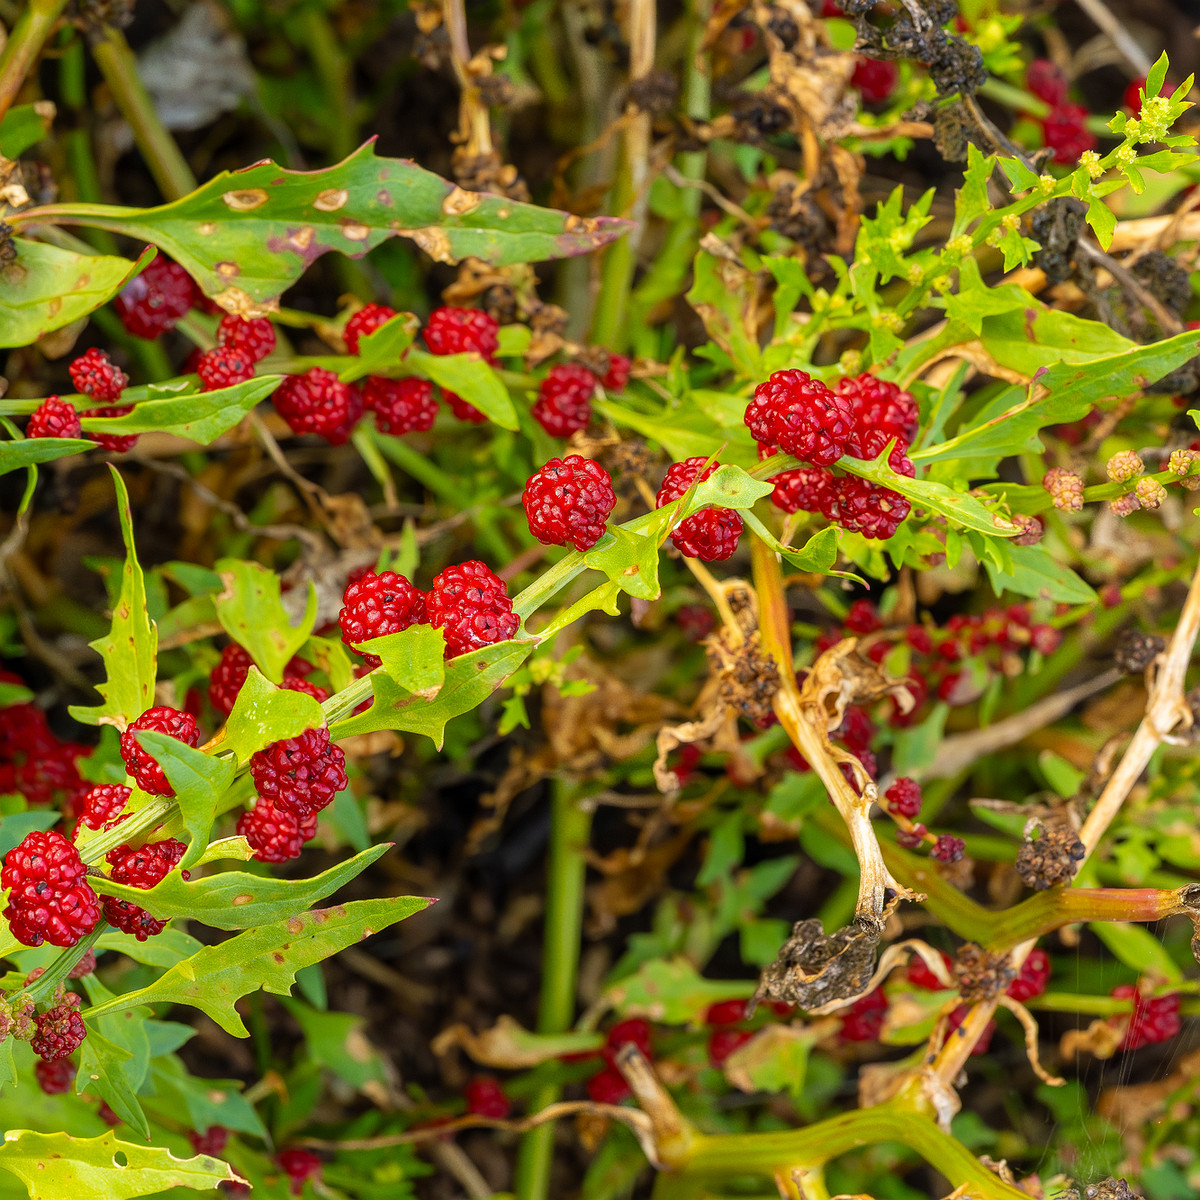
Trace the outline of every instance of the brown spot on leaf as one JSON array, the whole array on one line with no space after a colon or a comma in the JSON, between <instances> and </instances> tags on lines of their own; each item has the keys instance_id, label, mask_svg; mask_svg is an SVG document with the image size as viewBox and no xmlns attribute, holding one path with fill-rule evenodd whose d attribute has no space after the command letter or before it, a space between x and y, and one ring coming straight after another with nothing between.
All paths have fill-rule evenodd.
<instances>
[{"instance_id":1,"label":"brown spot on leaf","mask_svg":"<svg viewBox=\"0 0 1200 1200\"><path fill-rule=\"evenodd\" d=\"M222 199L230 209L240 212L251 211L265 204L269 200L265 189L255 188L227 192L222 194Z\"/></svg>"},{"instance_id":2,"label":"brown spot on leaf","mask_svg":"<svg viewBox=\"0 0 1200 1200\"><path fill-rule=\"evenodd\" d=\"M235 277L240 274L240 267L235 263L231 261L223 261L216 264L216 270L218 274L227 279Z\"/></svg>"},{"instance_id":3,"label":"brown spot on leaf","mask_svg":"<svg viewBox=\"0 0 1200 1200\"><path fill-rule=\"evenodd\" d=\"M327 910L314 910L311 914L314 924L323 924L328 918Z\"/></svg>"},{"instance_id":4,"label":"brown spot on leaf","mask_svg":"<svg viewBox=\"0 0 1200 1200\"><path fill-rule=\"evenodd\" d=\"M206 221L200 223L197 227L197 232L204 236L209 236L216 232L217 228L217 223L210 221Z\"/></svg>"},{"instance_id":5,"label":"brown spot on leaf","mask_svg":"<svg viewBox=\"0 0 1200 1200\"><path fill-rule=\"evenodd\" d=\"M380 189L376 194L376 199L379 204L390 207L392 203L391 193L386 189Z\"/></svg>"},{"instance_id":6,"label":"brown spot on leaf","mask_svg":"<svg viewBox=\"0 0 1200 1200\"><path fill-rule=\"evenodd\" d=\"M322 212L335 212L345 206L349 199L349 192L345 189L325 189L318 194L313 202L313 207Z\"/></svg>"},{"instance_id":7,"label":"brown spot on leaf","mask_svg":"<svg viewBox=\"0 0 1200 1200\"><path fill-rule=\"evenodd\" d=\"M341 229L343 234L347 239L355 241L365 241L370 235L370 227L360 222L346 220L341 221Z\"/></svg>"},{"instance_id":8,"label":"brown spot on leaf","mask_svg":"<svg viewBox=\"0 0 1200 1200\"><path fill-rule=\"evenodd\" d=\"M231 902L232 906L241 906L251 902L253 900L253 896L248 893L243 893L234 897Z\"/></svg>"},{"instance_id":9,"label":"brown spot on leaf","mask_svg":"<svg viewBox=\"0 0 1200 1200\"><path fill-rule=\"evenodd\" d=\"M91 276L87 272L79 276L76 282L76 290L82 290L89 286L91 281Z\"/></svg>"},{"instance_id":10,"label":"brown spot on leaf","mask_svg":"<svg viewBox=\"0 0 1200 1200\"><path fill-rule=\"evenodd\" d=\"M501 207L496 210L495 216L500 219L506 219L511 216L511 210L507 207Z\"/></svg>"},{"instance_id":11,"label":"brown spot on leaf","mask_svg":"<svg viewBox=\"0 0 1200 1200\"><path fill-rule=\"evenodd\" d=\"M289 234L287 241L289 245L299 252L303 253L307 251L312 242L315 233L314 226L306 225Z\"/></svg>"},{"instance_id":12,"label":"brown spot on leaf","mask_svg":"<svg viewBox=\"0 0 1200 1200\"><path fill-rule=\"evenodd\" d=\"M304 929L304 923L300 917L292 917L287 923L288 931L294 934L298 934Z\"/></svg>"},{"instance_id":13,"label":"brown spot on leaf","mask_svg":"<svg viewBox=\"0 0 1200 1200\"><path fill-rule=\"evenodd\" d=\"M466 190L456 185L452 189L443 200L441 207L444 214L460 216L473 211L480 205L482 198L479 193Z\"/></svg>"},{"instance_id":14,"label":"brown spot on leaf","mask_svg":"<svg viewBox=\"0 0 1200 1200\"><path fill-rule=\"evenodd\" d=\"M52 317L56 316L62 308L62 297L52 297L47 304L47 313Z\"/></svg>"},{"instance_id":15,"label":"brown spot on leaf","mask_svg":"<svg viewBox=\"0 0 1200 1200\"><path fill-rule=\"evenodd\" d=\"M416 229L396 229L399 235L409 237L426 253L436 261L450 263L457 261L452 252L448 235L441 229L433 226Z\"/></svg>"},{"instance_id":16,"label":"brown spot on leaf","mask_svg":"<svg viewBox=\"0 0 1200 1200\"><path fill-rule=\"evenodd\" d=\"M272 957L275 962L280 965L284 964L285 960L284 955L278 952L274 952Z\"/></svg>"},{"instance_id":17,"label":"brown spot on leaf","mask_svg":"<svg viewBox=\"0 0 1200 1200\"><path fill-rule=\"evenodd\" d=\"M247 318L266 317L279 312L279 301L278 297L263 301L256 301L240 288L230 287L210 298L227 312Z\"/></svg>"}]
</instances>

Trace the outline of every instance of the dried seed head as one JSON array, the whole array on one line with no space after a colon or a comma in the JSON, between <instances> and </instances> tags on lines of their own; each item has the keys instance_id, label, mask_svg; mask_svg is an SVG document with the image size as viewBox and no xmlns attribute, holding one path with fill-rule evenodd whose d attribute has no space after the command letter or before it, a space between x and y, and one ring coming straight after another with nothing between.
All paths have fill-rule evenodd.
<instances>
[{"instance_id":1,"label":"dried seed head","mask_svg":"<svg viewBox=\"0 0 1200 1200\"><path fill-rule=\"evenodd\" d=\"M1018 853L1015 865L1018 874L1027 887L1040 891L1060 883L1070 882L1077 872L1079 863L1086 855L1086 848L1072 826L1056 822L1047 826L1039 827L1037 839L1027 838Z\"/></svg>"},{"instance_id":2,"label":"dried seed head","mask_svg":"<svg viewBox=\"0 0 1200 1200\"><path fill-rule=\"evenodd\" d=\"M1114 655L1117 667L1126 674L1135 675L1141 674L1165 648L1166 643L1164 638L1157 635L1145 634L1133 629L1126 629L1120 634L1115 648Z\"/></svg>"}]
</instances>

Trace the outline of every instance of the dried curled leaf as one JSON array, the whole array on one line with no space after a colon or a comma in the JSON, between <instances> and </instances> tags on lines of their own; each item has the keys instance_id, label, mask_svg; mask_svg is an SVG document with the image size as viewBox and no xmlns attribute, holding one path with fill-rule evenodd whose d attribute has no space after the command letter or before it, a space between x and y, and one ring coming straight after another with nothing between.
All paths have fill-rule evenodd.
<instances>
[{"instance_id":1,"label":"dried curled leaf","mask_svg":"<svg viewBox=\"0 0 1200 1200\"><path fill-rule=\"evenodd\" d=\"M446 1028L431 1042L435 1055L441 1056L458 1047L476 1063L496 1069L515 1070L531 1068L543 1062L554 1060L565 1054L584 1053L600 1049L604 1037L595 1033L567 1033L555 1035L540 1035L527 1030L511 1017L503 1014L493 1027L477 1034L461 1023Z\"/></svg>"},{"instance_id":2,"label":"dried curled leaf","mask_svg":"<svg viewBox=\"0 0 1200 1200\"><path fill-rule=\"evenodd\" d=\"M782 1001L806 1010L812 1010L862 994L873 975L879 934L875 929L854 923L826 936L819 919L808 919L797 922L775 961L764 968L757 988L749 1004L749 1013L761 1000Z\"/></svg>"}]
</instances>

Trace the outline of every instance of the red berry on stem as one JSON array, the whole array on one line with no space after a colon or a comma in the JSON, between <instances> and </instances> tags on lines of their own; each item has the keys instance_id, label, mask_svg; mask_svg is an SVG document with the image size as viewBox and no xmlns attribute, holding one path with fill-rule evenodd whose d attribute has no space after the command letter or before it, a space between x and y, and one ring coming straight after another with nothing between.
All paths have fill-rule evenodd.
<instances>
[{"instance_id":1,"label":"red berry on stem","mask_svg":"<svg viewBox=\"0 0 1200 1200\"><path fill-rule=\"evenodd\" d=\"M343 339L351 355L359 355L359 342L362 337L372 333L398 314L396 311L388 306L374 303L369 303L349 318L343 332Z\"/></svg>"},{"instance_id":2,"label":"red berry on stem","mask_svg":"<svg viewBox=\"0 0 1200 1200\"><path fill-rule=\"evenodd\" d=\"M261 361L275 349L277 339L274 326L268 318L245 318L232 314L226 314L220 321L217 332L217 344L238 348L253 364Z\"/></svg>"},{"instance_id":3,"label":"red berry on stem","mask_svg":"<svg viewBox=\"0 0 1200 1200\"><path fill-rule=\"evenodd\" d=\"M73 843L55 831L33 831L5 856L0 885L10 890L9 901L4 913L14 937L24 945L39 946L45 941L60 947L73 946L99 922L100 911L96 895L86 881L86 870Z\"/></svg>"},{"instance_id":4,"label":"red berry on stem","mask_svg":"<svg viewBox=\"0 0 1200 1200\"><path fill-rule=\"evenodd\" d=\"M136 731L149 730L164 733L192 747L200 746L201 734L194 717L189 713L166 706L158 706L148 710L136 719L120 737L120 750L127 769L142 789L154 795L173 796L174 792L156 760L142 748L136 737Z\"/></svg>"},{"instance_id":5,"label":"red berry on stem","mask_svg":"<svg viewBox=\"0 0 1200 1200\"><path fill-rule=\"evenodd\" d=\"M110 434L91 431L84 431L83 436L90 439L103 449L116 453L125 453L132 449L138 439L138 434ZM81 418L95 418L108 419L121 417L134 412L134 405L99 408L85 410L79 414Z\"/></svg>"},{"instance_id":6,"label":"red berry on stem","mask_svg":"<svg viewBox=\"0 0 1200 1200\"><path fill-rule=\"evenodd\" d=\"M627 356L613 352L610 356L608 369L601 379L602 386L608 391L619 392L625 388L629 380L631 368L631 361Z\"/></svg>"},{"instance_id":7,"label":"red berry on stem","mask_svg":"<svg viewBox=\"0 0 1200 1200\"><path fill-rule=\"evenodd\" d=\"M1065 103L1055 106L1042 122L1044 145L1053 151L1053 162L1068 165L1077 164L1084 151L1093 150L1097 144L1097 137L1087 129L1085 122L1089 114L1086 108L1074 104Z\"/></svg>"},{"instance_id":8,"label":"red berry on stem","mask_svg":"<svg viewBox=\"0 0 1200 1200\"><path fill-rule=\"evenodd\" d=\"M914 986L923 990L938 991L946 990L949 985L942 982L921 956L915 954L910 958L906 973L907 980ZM942 960L948 972L952 974L953 958L944 952L939 952Z\"/></svg>"},{"instance_id":9,"label":"red berry on stem","mask_svg":"<svg viewBox=\"0 0 1200 1200\"><path fill-rule=\"evenodd\" d=\"M896 62L859 57L851 78L851 86L858 90L864 102L873 104L885 102L895 89L899 78L899 71Z\"/></svg>"},{"instance_id":10,"label":"red berry on stem","mask_svg":"<svg viewBox=\"0 0 1200 1200\"><path fill-rule=\"evenodd\" d=\"M49 1061L40 1058L35 1064L35 1077L43 1092L49 1095L63 1094L72 1091L77 1072L75 1064L67 1056Z\"/></svg>"},{"instance_id":11,"label":"red berry on stem","mask_svg":"<svg viewBox=\"0 0 1200 1200\"><path fill-rule=\"evenodd\" d=\"M1030 952L1017 975L1006 990L1006 994L1020 1003L1042 995L1045 991L1050 977L1050 964L1048 956L1044 950L1036 948Z\"/></svg>"},{"instance_id":12,"label":"red berry on stem","mask_svg":"<svg viewBox=\"0 0 1200 1200\"><path fill-rule=\"evenodd\" d=\"M564 459L552 458L528 479L522 498L531 533L543 544L560 545L570 543L580 552L592 549L605 532L606 522L617 502L610 475L600 464L577 455L569 455Z\"/></svg>"},{"instance_id":13,"label":"red berry on stem","mask_svg":"<svg viewBox=\"0 0 1200 1200\"><path fill-rule=\"evenodd\" d=\"M277 811L294 813L301 820L325 808L347 784L344 753L340 747L330 742L328 727L306 730L297 737L276 742L251 756L250 768L259 797L269 801Z\"/></svg>"},{"instance_id":14,"label":"red berry on stem","mask_svg":"<svg viewBox=\"0 0 1200 1200\"><path fill-rule=\"evenodd\" d=\"M237 823L236 832L246 839L258 861L276 863L287 862L299 856L305 842L316 834L317 812L302 819L291 813L277 810L269 800L260 797L251 811L242 814Z\"/></svg>"},{"instance_id":15,"label":"red berry on stem","mask_svg":"<svg viewBox=\"0 0 1200 1200\"><path fill-rule=\"evenodd\" d=\"M415 624L422 624L427 622L426 601L424 594L403 576L390 571L379 573L369 569L346 587L338 620L343 642L350 646L404 630ZM376 667L382 662L376 655L365 654L369 666Z\"/></svg>"},{"instance_id":16,"label":"red berry on stem","mask_svg":"<svg viewBox=\"0 0 1200 1200\"><path fill-rule=\"evenodd\" d=\"M145 890L151 888L161 881L181 859L186 849L185 845L173 838L135 848L123 844L106 855L112 881ZM165 927L165 921L161 921L139 906L123 899L107 896L103 903L104 915L110 924L140 941L160 934Z\"/></svg>"},{"instance_id":17,"label":"red berry on stem","mask_svg":"<svg viewBox=\"0 0 1200 1200\"><path fill-rule=\"evenodd\" d=\"M128 376L113 363L105 351L93 347L71 362L68 369L74 386L78 392L87 395L101 404L116 404L129 381Z\"/></svg>"},{"instance_id":18,"label":"red berry on stem","mask_svg":"<svg viewBox=\"0 0 1200 1200\"><path fill-rule=\"evenodd\" d=\"M89 949L69 972L67 977L71 979L81 979L95 972L97 962L95 950Z\"/></svg>"},{"instance_id":19,"label":"red berry on stem","mask_svg":"<svg viewBox=\"0 0 1200 1200\"><path fill-rule=\"evenodd\" d=\"M710 1065L716 1068L722 1067L727 1059L755 1036L754 1031L723 1028L714 1031L710 1036L707 1046L707 1054Z\"/></svg>"},{"instance_id":20,"label":"red berry on stem","mask_svg":"<svg viewBox=\"0 0 1200 1200\"><path fill-rule=\"evenodd\" d=\"M370 376L363 385L363 399L365 407L375 413L376 427L380 432L397 436L409 433L428 431L434 424L439 408L432 383L414 377L395 380L383 377Z\"/></svg>"},{"instance_id":21,"label":"red berry on stem","mask_svg":"<svg viewBox=\"0 0 1200 1200\"><path fill-rule=\"evenodd\" d=\"M67 993L61 1002L34 1017L36 1030L30 1044L35 1053L44 1061L49 1063L69 1056L85 1041L86 1029L78 1010L81 1002L78 995Z\"/></svg>"},{"instance_id":22,"label":"red berry on stem","mask_svg":"<svg viewBox=\"0 0 1200 1200\"><path fill-rule=\"evenodd\" d=\"M1026 86L1031 93L1052 107L1057 107L1066 102L1068 91L1068 85L1065 77L1056 65L1048 59L1040 58L1031 61L1026 70Z\"/></svg>"},{"instance_id":23,"label":"red berry on stem","mask_svg":"<svg viewBox=\"0 0 1200 1200\"><path fill-rule=\"evenodd\" d=\"M778 447L784 452L817 466L829 466L843 456L846 440L853 427L853 415L849 403L803 371L794 369L776 372L766 381L758 385L745 414L745 423L756 440Z\"/></svg>"},{"instance_id":24,"label":"red berry on stem","mask_svg":"<svg viewBox=\"0 0 1200 1200\"><path fill-rule=\"evenodd\" d=\"M320 367L313 367L301 375L287 376L272 396L272 401L278 413L296 435L317 434L333 445L343 445L362 411L362 395L359 390L339 380L335 373Z\"/></svg>"},{"instance_id":25,"label":"red berry on stem","mask_svg":"<svg viewBox=\"0 0 1200 1200\"><path fill-rule=\"evenodd\" d=\"M747 1002L742 999L733 999L711 1004L705 1014L704 1023L711 1026L720 1026L740 1023L746 1019Z\"/></svg>"},{"instance_id":26,"label":"red berry on stem","mask_svg":"<svg viewBox=\"0 0 1200 1200\"><path fill-rule=\"evenodd\" d=\"M879 988L855 1000L843 1017L840 1036L843 1041L860 1042L877 1040L882 1028L885 1014L888 1006L887 998Z\"/></svg>"},{"instance_id":27,"label":"red berry on stem","mask_svg":"<svg viewBox=\"0 0 1200 1200\"><path fill-rule=\"evenodd\" d=\"M197 1154L216 1157L222 1154L227 1144L229 1136L229 1130L222 1125L212 1125L202 1132L194 1130L188 1132L188 1138Z\"/></svg>"},{"instance_id":28,"label":"red berry on stem","mask_svg":"<svg viewBox=\"0 0 1200 1200\"><path fill-rule=\"evenodd\" d=\"M473 351L480 354L486 362L494 364L498 347L498 322L487 313L478 309L447 307L437 308L431 313L423 333L429 352L436 355L446 355ZM483 413L454 393L443 390L444 400L458 419L479 424L487 419Z\"/></svg>"},{"instance_id":29,"label":"red berry on stem","mask_svg":"<svg viewBox=\"0 0 1200 1200\"><path fill-rule=\"evenodd\" d=\"M682 554L708 561L720 561L728 558L735 552L743 527L742 519L736 510L708 507L690 516L678 525L671 534L672 542ZM657 494L656 506L660 508L681 498L695 482L707 479L715 472L719 464L709 463L702 457L695 457L671 465Z\"/></svg>"},{"instance_id":30,"label":"red berry on stem","mask_svg":"<svg viewBox=\"0 0 1200 1200\"><path fill-rule=\"evenodd\" d=\"M963 858L965 851L965 843L963 839L947 834L943 834L938 837L934 847L930 853L932 858L948 863L954 863L959 861Z\"/></svg>"},{"instance_id":31,"label":"red berry on stem","mask_svg":"<svg viewBox=\"0 0 1200 1200\"><path fill-rule=\"evenodd\" d=\"M467 1113L499 1120L506 1118L511 1110L511 1104L504 1092L499 1080L491 1076L476 1076L469 1081L464 1091Z\"/></svg>"},{"instance_id":32,"label":"red berry on stem","mask_svg":"<svg viewBox=\"0 0 1200 1200\"><path fill-rule=\"evenodd\" d=\"M862 534L865 538L883 540L892 537L911 509L910 501L895 491L881 487L856 476L847 476L837 480L836 509L828 515L849 531Z\"/></svg>"},{"instance_id":33,"label":"red berry on stem","mask_svg":"<svg viewBox=\"0 0 1200 1200\"><path fill-rule=\"evenodd\" d=\"M429 625L443 629L446 640L446 658L453 657L500 642L512 639L518 631L519 619L514 612L503 581L482 562L474 560L448 567L434 578L426 599Z\"/></svg>"},{"instance_id":34,"label":"red berry on stem","mask_svg":"<svg viewBox=\"0 0 1200 1200\"><path fill-rule=\"evenodd\" d=\"M593 411L591 403L596 384L595 376L584 367L577 364L561 364L552 368L539 387L539 398L531 410L533 416L551 436L564 437L587 427Z\"/></svg>"},{"instance_id":35,"label":"red berry on stem","mask_svg":"<svg viewBox=\"0 0 1200 1200\"><path fill-rule=\"evenodd\" d=\"M178 319L187 314L201 293L186 270L179 264L163 258L160 254L138 275L127 284L114 301L114 306L126 329L132 335L151 340L172 329Z\"/></svg>"},{"instance_id":36,"label":"red berry on stem","mask_svg":"<svg viewBox=\"0 0 1200 1200\"><path fill-rule=\"evenodd\" d=\"M323 1161L311 1151L301 1148L291 1148L284 1150L277 1155L276 1161L290 1179L290 1191L295 1195L301 1195L306 1181L319 1178Z\"/></svg>"},{"instance_id":37,"label":"red berry on stem","mask_svg":"<svg viewBox=\"0 0 1200 1200\"><path fill-rule=\"evenodd\" d=\"M586 1088L589 1097L594 1103L616 1105L632 1097L632 1091L622 1075L613 1067L607 1066L587 1081Z\"/></svg>"},{"instance_id":38,"label":"red berry on stem","mask_svg":"<svg viewBox=\"0 0 1200 1200\"><path fill-rule=\"evenodd\" d=\"M870 600L860 599L852 603L843 622L845 629L857 635L866 635L874 632L883 627L883 623L874 604Z\"/></svg>"},{"instance_id":39,"label":"red berry on stem","mask_svg":"<svg viewBox=\"0 0 1200 1200\"><path fill-rule=\"evenodd\" d=\"M912 820L919 814L922 802L922 794L920 785L910 778L903 777L896 780L885 792L888 808L891 812Z\"/></svg>"},{"instance_id":40,"label":"red berry on stem","mask_svg":"<svg viewBox=\"0 0 1200 1200\"><path fill-rule=\"evenodd\" d=\"M68 402L61 400L56 396L51 396L42 402L29 418L25 432L27 438L82 438L82 431L79 412Z\"/></svg>"},{"instance_id":41,"label":"red berry on stem","mask_svg":"<svg viewBox=\"0 0 1200 1200\"><path fill-rule=\"evenodd\" d=\"M834 390L850 404L856 430L862 433L874 430L883 435L885 442L896 439L908 447L918 431L919 412L915 397L895 384L867 372L855 377L845 377L839 380Z\"/></svg>"},{"instance_id":42,"label":"red berry on stem","mask_svg":"<svg viewBox=\"0 0 1200 1200\"><path fill-rule=\"evenodd\" d=\"M225 389L254 377L254 362L248 354L236 345L228 344L218 346L202 354L196 366L196 370L202 385L202 391L207 392Z\"/></svg>"},{"instance_id":43,"label":"red berry on stem","mask_svg":"<svg viewBox=\"0 0 1200 1200\"><path fill-rule=\"evenodd\" d=\"M253 661L248 652L239 644L231 642L223 648L220 659L210 675L208 697L214 709L226 716L231 712L238 694L244 684Z\"/></svg>"}]
</instances>

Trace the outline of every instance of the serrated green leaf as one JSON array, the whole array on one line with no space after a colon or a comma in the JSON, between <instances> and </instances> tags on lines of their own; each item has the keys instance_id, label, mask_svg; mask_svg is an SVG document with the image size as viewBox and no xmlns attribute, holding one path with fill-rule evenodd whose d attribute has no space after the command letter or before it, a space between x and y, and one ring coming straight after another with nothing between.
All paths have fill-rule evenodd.
<instances>
[{"instance_id":1,"label":"serrated green leaf","mask_svg":"<svg viewBox=\"0 0 1200 1200\"><path fill-rule=\"evenodd\" d=\"M1024 546L1010 545L1014 568L1010 571L1003 570L991 562L984 563L997 596L1006 590L1030 597L1044 597L1055 602L1071 604L1087 604L1099 602L1097 594L1075 571L1060 562L1042 546Z\"/></svg>"},{"instance_id":2,"label":"serrated green leaf","mask_svg":"<svg viewBox=\"0 0 1200 1200\"><path fill-rule=\"evenodd\" d=\"M247 930L218 945L205 947L190 958L175 965L147 987L127 993L83 1014L89 1019L145 1004L182 1003L206 1012L226 1032L242 1038L250 1036L235 1006L238 999L261 989L276 995L288 995L298 969L323 960L427 907L431 900L418 897L395 897L375 900L354 901L338 907L311 911Z\"/></svg>"},{"instance_id":3,"label":"serrated green leaf","mask_svg":"<svg viewBox=\"0 0 1200 1200\"><path fill-rule=\"evenodd\" d=\"M225 1163L206 1155L180 1160L165 1149L121 1141L111 1131L94 1138L75 1138L66 1133L42 1133L29 1130L8 1129L0 1146L0 1168L14 1174L27 1186L31 1200L127 1200L179 1187L202 1191L214 1189L221 1182L238 1182L241 1178Z\"/></svg>"},{"instance_id":4,"label":"serrated green leaf","mask_svg":"<svg viewBox=\"0 0 1200 1200\"><path fill-rule=\"evenodd\" d=\"M161 920L188 916L216 929L238 930L285 919L331 895L392 849L392 843L382 843L371 847L312 878L304 879L285 879L229 869L200 879L184 880L180 872L173 871L153 888L143 890L101 879L95 881L96 890L136 903Z\"/></svg>"},{"instance_id":5,"label":"serrated green leaf","mask_svg":"<svg viewBox=\"0 0 1200 1200\"><path fill-rule=\"evenodd\" d=\"M473 709L494 692L521 664L537 644L533 639L504 641L454 658L446 663L445 680L435 699L426 702L406 690L383 671L378 669L371 674L374 702L366 712L341 720L331 727L331 735L336 740L381 729L418 733L430 737L440 750L443 743L445 725L449 720Z\"/></svg>"},{"instance_id":6,"label":"serrated green leaf","mask_svg":"<svg viewBox=\"0 0 1200 1200\"><path fill-rule=\"evenodd\" d=\"M14 237L11 243L16 252L15 260L3 268L0 280L0 347L17 347L30 345L46 334L82 318L108 301L154 256L145 253L135 262L119 257L80 254L43 243Z\"/></svg>"},{"instance_id":7,"label":"serrated green leaf","mask_svg":"<svg viewBox=\"0 0 1200 1200\"><path fill-rule=\"evenodd\" d=\"M0 475L27 467L95 449L97 444L86 439L48 437L44 438L22 438L0 442Z\"/></svg>"},{"instance_id":8,"label":"serrated green leaf","mask_svg":"<svg viewBox=\"0 0 1200 1200\"><path fill-rule=\"evenodd\" d=\"M692 286L685 298L701 318L710 337L728 356L739 373L746 378L756 380L762 377L762 354L758 343L756 323L757 289L753 276L745 267L728 259L700 251L694 261Z\"/></svg>"},{"instance_id":9,"label":"serrated green leaf","mask_svg":"<svg viewBox=\"0 0 1200 1200\"><path fill-rule=\"evenodd\" d=\"M660 594L658 571L661 537L632 532L618 526L608 530L598 545L584 554L584 562L588 567L602 572L626 594L652 601Z\"/></svg>"},{"instance_id":10,"label":"serrated green leaf","mask_svg":"<svg viewBox=\"0 0 1200 1200\"><path fill-rule=\"evenodd\" d=\"M276 300L320 256L332 250L357 259L392 236L410 237L436 261L454 262L471 255L496 265L541 261L591 252L624 233L630 222L608 217L586 219L492 195L466 192L405 159L377 157L370 141L339 164L319 171L291 171L267 160L233 173L223 172L174 203L144 210L94 204L64 204L25 210L19 215L22 223L46 220L104 228L155 244L183 265L207 294L237 310Z\"/></svg>"},{"instance_id":11,"label":"serrated green leaf","mask_svg":"<svg viewBox=\"0 0 1200 1200\"><path fill-rule=\"evenodd\" d=\"M518 426L516 411L508 392L494 369L475 352L449 355L434 355L414 347L405 359L406 368L436 383L441 387L457 394L470 403L493 422L508 430L516 430Z\"/></svg>"},{"instance_id":12,"label":"serrated green leaf","mask_svg":"<svg viewBox=\"0 0 1200 1200\"><path fill-rule=\"evenodd\" d=\"M228 718L219 748L233 750L239 764L247 763L254 753L277 741L297 737L307 730L321 727L324 723L324 715L320 703L313 697L299 691L277 688L252 665Z\"/></svg>"},{"instance_id":13,"label":"serrated green leaf","mask_svg":"<svg viewBox=\"0 0 1200 1200\"><path fill-rule=\"evenodd\" d=\"M110 466L116 492L116 501L126 552L120 593L114 609L111 631L105 636L89 644L103 659L107 682L95 686L105 702L95 707L71 706L68 711L75 719L87 724L113 724L121 730L152 706L157 668L157 630L148 615L144 575L136 555L128 493L120 474Z\"/></svg>"},{"instance_id":14,"label":"serrated green leaf","mask_svg":"<svg viewBox=\"0 0 1200 1200\"><path fill-rule=\"evenodd\" d=\"M676 513L676 523L710 506L742 510L749 509L760 499L771 494L775 488L772 483L754 478L740 466L723 463L713 474L696 485L686 502Z\"/></svg>"},{"instance_id":15,"label":"serrated green leaf","mask_svg":"<svg viewBox=\"0 0 1200 1200\"><path fill-rule=\"evenodd\" d=\"M230 637L246 649L267 679L274 683L282 682L284 667L310 636L317 614L317 597L315 588L310 582L305 613L298 626L291 625L291 619L281 600L281 587L278 575L257 563L225 558L214 564L225 589L214 600L218 619Z\"/></svg>"},{"instance_id":16,"label":"serrated green leaf","mask_svg":"<svg viewBox=\"0 0 1200 1200\"><path fill-rule=\"evenodd\" d=\"M443 630L419 623L405 630L361 643L356 647L381 659L382 669L394 682L417 698L431 700L437 695L446 678L445 637Z\"/></svg>"},{"instance_id":17,"label":"serrated green leaf","mask_svg":"<svg viewBox=\"0 0 1200 1200\"><path fill-rule=\"evenodd\" d=\"M827 526L813 534L803 547L793 547L783 544L753 513L745 513L743 519L754 534L792 565L805 572L827 575L844 575L832 570L838 551L838 535L833 526Z\"/></svg>"},{"instance_id":18,"label":"serrated green leaf","mask_svg":"<svg viewBox=\"0 0 1200 1200\"><path fill-rule=\"evenodd\" d=\"M173 434L207 445L238 424L255 405L274 391L282 380L282 376L264 376L250 379L230 387L209 392L190 391L185 394L138 402L130 413L123 416L106 418L88 417L81 422L85 431L98 434L128 434L155 431Z\"/></svg>"},{"instance_id":19,"label":"serrated green leaf","mask_svg":"<svg viewBox=\"0 0 1200 1200\"><path fill-rule=\"evenodd\" d=\"M1103 250L1107 251L1112 241L1116 226L1116 217L1112 210L1098 198L1091 198L1086 215L1087 222L1095 234L1098 242Z\"/></svg>"},{"instance_id":20,"label":"serrated green leaf","mask_svg":"<svg viewBox=\"0 0 1200 1200\"><path fill-rule=\"evenodd\" d=\"M235 769L234 760L207 754L161 732L149 730L137 730L135 736L146 752L155 758L175 793L175 799L183 823L190 836L189 844L180 864L181 870L195 864L206 849L222 794L233 780Z\"/></svg>"}]
</instances>

